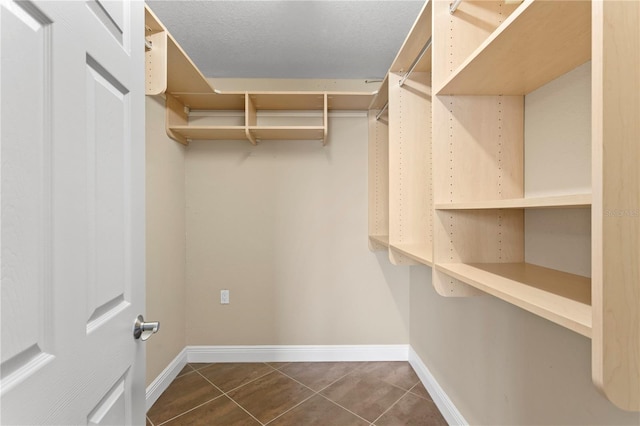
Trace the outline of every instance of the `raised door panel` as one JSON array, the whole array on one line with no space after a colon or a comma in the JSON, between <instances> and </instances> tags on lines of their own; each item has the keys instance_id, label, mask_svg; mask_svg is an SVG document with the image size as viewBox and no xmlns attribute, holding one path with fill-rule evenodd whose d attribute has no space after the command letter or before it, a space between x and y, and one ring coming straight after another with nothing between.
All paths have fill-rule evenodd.
<instances>
[{"instance_id":1,"label":"raised door panel","mask_svg":"<svg viewBox=\"0 0 640 426\"><path fill-rule=\"evenodd\" d=\"M2 82L1 168L2 194L1 221L2 257L1 271L2 279L2 346L1 385L3 393L11 389L13 385L30 377L53 358L52 335L51 226L51 124L52 116L51 21L36 8L27 3L10 2L2 5L0 30Z\"/></svg>"}]
</instances>

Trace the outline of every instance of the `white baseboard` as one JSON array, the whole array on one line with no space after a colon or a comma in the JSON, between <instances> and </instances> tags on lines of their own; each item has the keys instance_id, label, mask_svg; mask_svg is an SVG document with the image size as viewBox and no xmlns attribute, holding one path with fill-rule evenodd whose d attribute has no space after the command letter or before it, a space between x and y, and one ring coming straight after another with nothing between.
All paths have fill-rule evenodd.
<instances>
[{"instance_id":1,"label":"white baseboard","mask_svg":"<svg viewBox=\"0 0 640 426\"><path fill-rule=\"evenodd\" d=\"M409 361L415 371L446 420L451 425L469 425L417 354L409 345L308 345L288 346L186 346L151 384L146 388L146 409L149 409L177 376L187 363L240 362L307 362L382 361Z\"/></svg>"},{"instance_id":2,"label":"white baseboard","mask_svg":"<svg viewBox=\"0 0 640 426\"><path fill-rule=\"evenodd\" d=\"M426 366L414 350L410 346L409 351L409 362L415 371L432 398L432 399L449 425L468 425L468 423L439 384Z\"/></svg>"},{"instance_id":3,"label":"white baseboard","mask_svg":"<svg viewBox=\"0 0 640 426\"><path fill-rule=\"evenodd\" d=\"M319 362L342 361L407 361L409 357L409 345L282 345L280 346L190 346L186 348L188 362Z\"/></svg>"},{"instance_id":4,"label":"white baseboard","mask_svg":"<svg viewBox=\"0 0 640 426\"><path fill-rule=\"evenodd\" d=\"M169 364L153 381L146 389L146 408L145 412L148 411L166 389L177 376L187 363L187 348L184 348Z\"/></svg>"}]
</instances>

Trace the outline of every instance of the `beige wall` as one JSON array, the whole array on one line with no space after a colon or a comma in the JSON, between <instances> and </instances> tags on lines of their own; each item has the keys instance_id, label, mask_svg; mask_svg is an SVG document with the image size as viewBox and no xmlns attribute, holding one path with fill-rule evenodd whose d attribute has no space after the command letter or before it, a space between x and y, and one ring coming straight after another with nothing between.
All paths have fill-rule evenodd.
<instances>
[{"instance_id":1,"label":"beige wall","mask_svg":"<svg viewBox=\"0 0 640 426\"><path fill-rule=\"evenodd\" d=\"M265 141L255 147L244 141L193 141L187 151L187 344L192 345L259 345L408 344L409 300L408 269L391 267L384 254L375 255L367 249L367 120L365 113L333 113L329 120L329 143L325 148L317 141ZM219 303L220 289L230 289L231 304L223 306ZM263 119L283 120L272 115Z\"/></svg>"},{"instance_id":2,"label":"beige wall","mask_svg":"<svg viewBox=\"0 0 640 426\"><path fill-rule=\"evenodd\" d=\"M146 307L145 318L150 321L161 321L160 331L146 342L147 358L147 385L156 378L186 345L185 332L185 224L184 147L166 136L164 122L164 100L160 98L146 97L146 104L146 234Z\"/></svg>"},{"instance_id":3,"label":"beige wall","mask_svg":"<svg viewBox=\"0 0 640 426\"><path fill-rule=\"evenodd\" d=\"M640 425L640 414L621 411L598 393L591 381L590 340L575 333L490 296L470 298L443 298L434 291L431 282L431 269L426 267L411 267L411 345L468 422L473 425Z\"/></svg>"},{"instance_id":4,"label":"beige wall","mask_svg":"<svg viewBox=\"0 0 640 426\"><path fill-rule=\"evenodd\" d=\"M490 296L457 299L439 297L431 286L431 269L424 267L411 267L411 345L470 424L493 425L588 425L640 425L640 414L621 411L598 393L591 380L591 340ZM586 64L530 94L525 99L525 193L530 196L588 192L590 187L590 64ZM525 258L529 262L586 276L590 276L590 210L585 209L528 210L525 215Z\"/></svg>"}]
</instances>

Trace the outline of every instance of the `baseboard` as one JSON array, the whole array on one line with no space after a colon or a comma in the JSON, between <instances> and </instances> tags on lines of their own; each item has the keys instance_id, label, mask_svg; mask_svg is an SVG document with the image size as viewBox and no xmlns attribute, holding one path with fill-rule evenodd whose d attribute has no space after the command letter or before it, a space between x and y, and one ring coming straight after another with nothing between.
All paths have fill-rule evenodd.
<instances>
[{"instance_id":1,"label":"baseboard","mask_svg":"<svg viewBox=\"0 0 640 426\"><path fill-rule=\"evenodd\" d=\"M409 362L417 374L438 408L449 425L468 425L468 423L439 384L426 366L415 351L410 346L409 351Z\"/></svg>"},{"instance_id":2,"label":"baseboard","mask_svg":"<svg viewBox=\"0 0 640 426\"><path fill-rule=\"evenodd\" d=\"M146 389L146 408L145 412L148 411L160 396L177 376L187 363L187 348L184 348L169 364L153 381Z\"/></svg>"},{"instance_id":3,"label":"baseboard","mask_svg":"<svg viewBox=\"0 0 640 426\"><path fill-rule=\"evenodd\" d=\"M187 357L187 362L314 362L347 361L407 361L409 357L409 345L403 345L282 345L280 346L190 346L186 347Z\"/></svg>"},{"instance_id":4,"label":"baseboard","mask_svg":"<svg viewBox=\"0 0 640 426\"><path fill-rule=\"evenodd\" d=\"M150 408L176 377L188 362L307 362L382 361L406 361L410 363L446 420L451 425L469 425L464 418L414 350L409 345L306 345L288 346L188 346L183 349L146 389L146 410Z\"/></svg>"}]
</instances>

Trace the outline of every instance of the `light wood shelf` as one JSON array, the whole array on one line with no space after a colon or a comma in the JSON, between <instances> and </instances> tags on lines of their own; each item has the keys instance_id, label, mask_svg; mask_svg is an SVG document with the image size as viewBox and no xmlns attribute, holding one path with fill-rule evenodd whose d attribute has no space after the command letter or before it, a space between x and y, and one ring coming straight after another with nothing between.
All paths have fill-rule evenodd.
<instances>
[{"instance_id":1,"label":"light wood shelf","mask_svg":"<svg viewBox=\"0 0 640 426\"><path fill-rule=\"evenodd\" d=\"M390 249L397 251L401 254L415 261L415 262L429 266L432 266L433 264L432 248L430 244L397 244L393 245L390 245Z\"/></svg>"},{"instance_id":2,"label":"light wood shelf","mask_svg":"<svg viewBox=\"0 0 640 426\"><path fill-rule=\"evenodd\" d=\"M239 111L244 111L246 92L203 93L194 93L176 92L176 93L171 94L185 106L192 110L205 110L214 111L218 110Z\"/></svg>"},{"instance_id":3,"label":"light wood shelf","mask_svg":"<svg viewBox=\"0 0 640 426\"><path fill-rule=\"evenodd\" d=\"M387 235L369 235L370 243L371 243L375 244L378 248L373 251L386 250L387 250L389 246L389 236Z\"/></svg>"},{"instance_id":4,"label":"light wood shelf","mask_svg":"<svg viewBox=\"0 0 640 426\"><path fill-rule=\"evenodd\" d=\"M576 194L574 195L552 196L548 197L522 198L483 201L462 203L435 203L435 210L470 210L493 209L529 209L552 208L583 208L591 206L592 199L591 194Z\"/></svg>"},{"instance_id":5,"label":"light wood shelf","mask_svg":"<svg viewBox=\"0 0 640 426\"><path fill-rule=\"evenodd\" d=\"M389 75L387 74L383 80L376 94L373 98L368 108L370 110L374 110L378 111L382 110L388 102L388 81Z\"/></svg>"},{"instance_id":6,"label":"light wood shelf","mask_svg":"<svg viewBox=\"0 0 640 426\"><path fill-rule=\"evenodd\" d=\"M591 280L585 277L525 263L500 263L478 264L451 263L434 265L436 270L447 274L478 289L556 323L585 336L590 337L592 328L591 299Z\"/></svg>"},{"instance_id":7,"label":"light wood shelf","mask_svg":"<svg viewBox=\"0 0 640 426\"><path fill-rule=\"evenodd\" d=\"M246 126L204 126L184 125L182 126L174 126L170 127L171 131L180 135L188 139L196 139L213 140L217 139L222 140L247 140L246 131Z\"/></svg>"},{"instance_id":8,"label":"light wood shelf","mask_svg":"<svg viewBox=\"0 0 640 426\"><path fill-rule=\"evenodd\" d=\"M325 126L249 126L248 131L255 137L257 141L264 140L310 140L314 139L319 140L324 140Z\"/></svg>"},{"instance_id":9,"label":"light wood shelf","mask_svg":"<svg viewBox=\"0 0 640 426\"><path fill-rule=\"evenodd\" d=\"M324 98L325 92L250 92L249 97L257 110L323 110L324 106Z\"/></svg>"},{"instance_id":10,"label":"light wood shelf","mask_svg":"<svg viewBox=\"0 0 640 426\"><path fill-rule=\"evenodd\" d=\"M152 48L146 51L146 95L166 95L166 133L173 139L187 146L191 139L219 139L246 140L255 145L261 140L319 140L326 146L328 131L328 110L367 110L375 94L364 92L311 91L281 91L221 92L216 90L203 75L176 41L149 8L145 5L145 36ZM257 119L260 111L319 111L322 115L321 126L260 126ZM189 115L192 110L203 111L236 111L245 115L244 126L205 126L190 123Z\"/></svg>"},{"instance_id":11,"label":"light wood shelf","mask_svg":"<svg viewBox=\"0 0 640 426\"><path fill-rule=\"evenodd\" d=\"M591 1L559 1L525 0L493 33L452 74L437 90L437 95L523 95L532 91L586 62L591 58Z\"/></svg>"},{"instance_id":12,"label":"light wood shelf","mask_svg":"<svg viewBox=\"0 0 640 426\"><path fill-rule=\"evenodd\" d=\"M375 119L385 102L376 109L370 110L368 114L369 129L368 136L368 222L369 248L373 251L388 250L389 244L389 131L387 121ZM383 93L379 92L375 99L380 99Z\"/></svg>"},{"instance_id":13,"label":"light wood shelf","mask_svg":"<svg viewBox=\"0 0 640 426\"><path fill-rule=\"evenodd\" d=\"M392 64L389 71L397 73L402 75L407 72L422 50L432 35L432 1L426 1L411 29ZM413 72L427 72L431 71L431 52L427 52L415 68Z\"/></svg>"}]
</instances>

